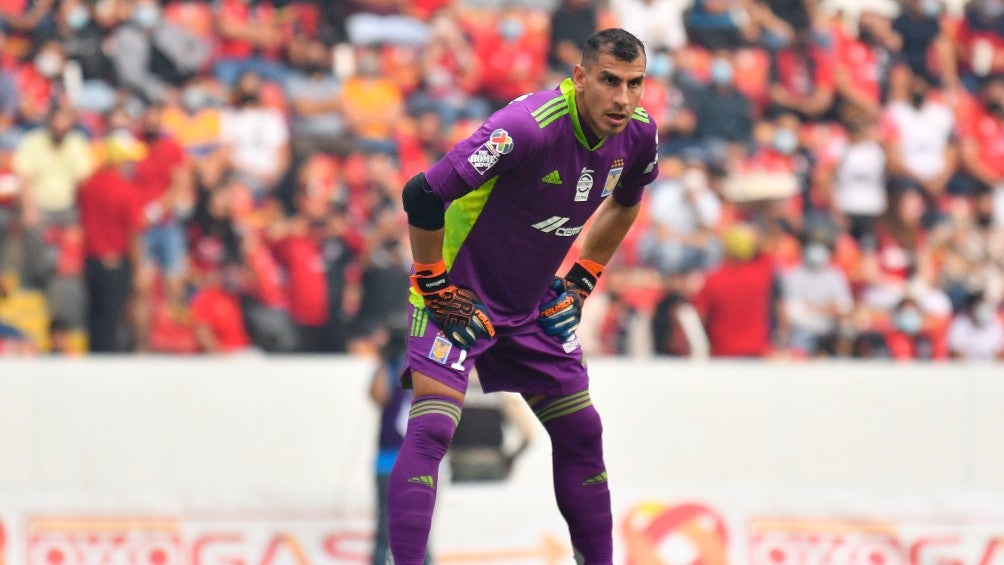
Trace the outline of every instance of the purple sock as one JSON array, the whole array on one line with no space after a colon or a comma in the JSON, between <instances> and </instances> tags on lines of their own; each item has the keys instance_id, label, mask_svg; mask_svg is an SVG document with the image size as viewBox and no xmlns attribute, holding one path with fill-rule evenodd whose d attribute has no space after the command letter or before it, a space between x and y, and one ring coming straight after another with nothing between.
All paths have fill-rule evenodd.
<instances>
[{"instance_id":1,"label":"purple sock","mask_svg":"<svg viewBox=\"0 0 1004 565\"><path fill-rule=\"evenodd\" d=\"M461 414L462 404L448 397L440 396L425 396L415 400L410 408L408 425L404 441L389 477L387 494L389 543L395 565L421 565L424 561L436 496L439 466L448 449Z\"/></svg>"},{"instance_id":2,"label":"purple sock","mask_svg":"<svg viewBox=\"0 0 1004 565\"><path fill-rule=\"evenodd\" d=\"M602 424L598 413L592 405L588 390L583 392L543 402L532 407L550 436L553 450L552 460L555 495L559 509L568 524L573 546L587 565L609 565L613 564L612 520L610 494L602 451Z\"/></svg>"}]
</instances>

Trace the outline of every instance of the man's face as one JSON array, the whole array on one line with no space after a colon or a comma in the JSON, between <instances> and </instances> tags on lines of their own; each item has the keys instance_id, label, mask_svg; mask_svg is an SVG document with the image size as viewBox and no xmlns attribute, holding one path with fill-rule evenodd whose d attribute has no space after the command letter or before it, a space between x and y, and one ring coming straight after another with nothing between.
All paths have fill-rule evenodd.
<instances>
[{"instance_id":1,"label":"man's face","mask_svg":"<svg viewBox=\"0 0 1004 565\"><path fill-rule=\"evenodd\" d=\"M624 130L637 106L642 95L646 60L644 54L629 62L620 61L608 52L601 52L595 62L590 63L585 67L577 65L573 72L573 80L576 91L577 107L581 120L599 137L616 134Z\"/></svg>"}]
</instances>

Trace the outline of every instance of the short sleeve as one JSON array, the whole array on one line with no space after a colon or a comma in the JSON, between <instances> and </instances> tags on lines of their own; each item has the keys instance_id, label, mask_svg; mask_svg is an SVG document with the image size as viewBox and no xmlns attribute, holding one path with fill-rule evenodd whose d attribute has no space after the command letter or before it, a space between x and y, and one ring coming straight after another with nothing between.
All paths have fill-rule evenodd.
<instances>
[{"instance_id":1,"label":"short sleeve","mask_svg":"<svg viewBox=\"0 0 1004 565\"><path fill-rule=\"evenodd\" d=\"M629 207L638 204L641 200L645 187L657 178L659 173L658 158L658 134L653 122L649 131L650 135L644 136L639 144L637 155L632 164L632 168L625 174L623 179L613 192L613 197L619 204Z\"/></svg>"}]
</instances>

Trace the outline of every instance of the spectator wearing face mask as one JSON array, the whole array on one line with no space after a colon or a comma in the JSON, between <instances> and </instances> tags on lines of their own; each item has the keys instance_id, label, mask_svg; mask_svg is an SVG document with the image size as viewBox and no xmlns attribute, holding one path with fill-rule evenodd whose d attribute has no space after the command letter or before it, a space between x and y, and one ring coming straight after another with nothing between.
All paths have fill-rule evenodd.
<instances>
[{"instance_id":1,"label":"spectator wearing face mask","mask_svg":"<svg viewBox=\"0 0 1004 565\"><path fill-rule=\"evenodd\" d=\"M951 108L940 99L931 95L929 82L923 75L911 75L909 83L909 98L891 101L886 109L882 124L886 139L888 166L891 176L890 183L895 186L910 185L922 190L932 210L939 210L945 207L945 197L960 195L960 183L952 181L958 169L958 157L955 115Z\"/></svg>"},{"instance_id":2,"label":"spectator wearing face mask","mask_svg":"<svg viewBox=\"0 0 1004 565\"><path fill-rule=\"evenodd\" d=\"M964 309L957 313L949 325L947 339L951 357L960 359L986 361L1003 358L1004 356L1004 325L993 303L985 297L984 292L976 291L969 294L966 298Z\"/></svg>"},{"instance_id":3,"label":"spectator wearing face mask","mask_svg":"<svg viewBox=\"0 0 1004 565\"><path fill-rule=\"evenodd\" d=\"M356 74L345 81L342 88L341 101L344 115L354 142L363 150L384 150L396 152L396 146L393 140L395 130L404 115L404 95L400 86L381 72L380 50L376 47L360 47L356 54Z\"/></svg>"},{"instance_id":4,"label":"spectator wearing face mask","mask_svg":"<svg viewBox=\"0 0 1004 565\"><path fill-rule=\"evenodd\" d=\"M475 38L475 49L481 62L483 70L480 93L496 107L501 107L521 95L542 89L541 83L546 74L547 43L531 35L522 11L512 7L500 15L497 27Z\"/></svg>"},{"instance_id":5,"label":"spectator wearing face mask","mask_svg":"<svg viewBox=\"0 0 1004 565\"><path fill-rule=\"evenodd\" d=\"M790 349L798 356L836 356L840 350L838 343L842 325L847 322L854 304L846 274L830 263L835 243L833 234L825 228L812 228L803 239L802 260L797 266L782 276L782 295L784 316L787 323Z\"/></svg>"},{"instance_id":6,"label":"spectator wearing face mask","mask_svg":"<svg viewBox=\"0 0 1004 565\"><path fill-rule=\"evenodd\" d=\"M52 25L40 28L35 36L41 41L58 41L63 47L68 68L76 75L67 85L68 91L76 106L82 110L103 113L110 109L115 101L114 87L118 85L116 69L106 53L103 44L105 40L104 30L93 20L90 5L82 0L65 0L60 2L54 16Z\"/></svg>"},{"instance_id":7,"label":"spectator wearing face mask","mask_svg":"<svg viewBox=\"0 0 1004 565\"><path fill-rule=\"evenodd\" d=\"M262 100L263 78L252 70L240 76L232 92L235 105L224 113L221 128L224 145L229 148L230 160L239 180L249 188L259 202L271 194L286 171L291 159L289 128L284 115L279 109L264 104Z\"/></svg>"},{"instance_id":8,"label":"spectator wearing face mask","mask_svg":"<svg viewBox=\"0 0 1004 565\"><path fill-rule=\"evenodd\" d=\"M700 144L713 152L722 145L746 145L752 140L753 120L753 111L750 99L734 86L734 67L727 52L719 52L710 64L710 84L694 96L694 112L696 119L695 136Z\"/></svg>"},{"instance_id":9,"label":"spectator wearing face mask","mask_svg":"<svg viewBox=\"0 0 1004 565\"><path fill-rule=\"evenodd\" d=\"M902 300L893 311L890 323L882 333L882 348L878 353L878 357L886 357L901 361L924 360L922 361L945 360L949 358L947 343L943 332L929 324L920 306L914 299L907 297Z\"/></svg>"},{"instance_id":10,"label":"spectator wearing face mask","mask_svg":"<svg viewBox=\"0 0 1004 565\"><path fill-rule=\"evenodd\" d=\"M783 110L795 112L805 121L818 121L826 119L833 105L835 98L835 82L832 55L814 38L812 29L798 29L790 44L772 53L768 91L769 104L767 113L770 117Z\"/></svg>"},{"instance_id":11,"label":"spectator wearing face mask","mask_svg":"<svg viewBox=\"0 0 1004 565\"><path fill-rule=\"evenodd\" d=\"M209 60L210 46L197 36L163 19L159 3L155 0L138 0L132 7L129 20L116 28L110 44L115 66L122 84L140 93L150 100L162 100L169 85L180 84L185 77L196 72Z\"/></svg>"},{"instance_id":12,"label":"spectator wearing face mask","mask_svg":"<svg viewBox=\"0 0 1004 565\"><path fill-rule=\"evenodd\" d=\"M834 77L838 104L842 111L852 110L872 119L877 119L881 113L883 96L887 90L893 58L901 46L902 38L892 28L888 17L872 9L865 9L859 16L857 37L853 36L838 28L834 33L835 38Z\"/></svg>"}]
</instances>

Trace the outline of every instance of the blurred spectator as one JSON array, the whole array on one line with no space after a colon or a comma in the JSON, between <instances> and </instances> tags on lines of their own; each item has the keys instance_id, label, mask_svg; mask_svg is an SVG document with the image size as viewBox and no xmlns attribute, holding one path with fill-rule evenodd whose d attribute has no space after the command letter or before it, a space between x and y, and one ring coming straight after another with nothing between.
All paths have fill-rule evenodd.
<instances>
[{"instance_id":1,"label":"blurred spectator","mask_svg":"<svg viewBox=\"0 0 1004 565\"><path fill-rule=\"evenodd\" d=\"M862 298L865 304L881 311L888 311L911 292L910 284L918 275L930 271L932 259L928 245L928 231L923 227L924 203L923 196L915 189L905 188L894 194L889 208L875 228L876 246L873 252L867 249L863 261L864 275L868 285Z\"/></svg>"},{"instance_id":2,"label":"blurred spectator","mask_svg":"<svg viewBox=\"0 0 1004 565\"><path fill-rule=\"evenodd\" d=\"M882 101L887 91L893 59L901 47L902 39L892 28L889 18L872 9L863 9L858 20L856 38L840 30L834 30L835 40L834 82L838 106L842 112L852 111L872 119L880 117Z\"/></svg>"},{"instance_id":3,"label":"blurred spectator","mask_svg":"<svg viewBox=\"0 0 1004 565\"><path fill-rule=\"evenodd\" d=\"M350 132L363 150L383 150L396 151L393 139L394 132L404 114L404 96L399 86L392 80L382 74L379 50L374 47L365 47L357 50L356 74L346 81L342 90L342 108L343 114L348 123Z\"/></svg>"},{"instance_id":4,"label":"blurred spectator","mask_svg":"<svg viewBox=\"0 0 1004 565\"><path fill-rule=\"evenodd\" d=\"M539 41L529 33L523 11L511 6L501 13L496 21L497 25L487 30L479 37L475 47L482 65L481 94L496 107L501 107L521 95L540 90L545 77L547 44Z\"/></svg>"},{"instance_id":5,"label":"blurred spectator","mask_svg":"<svg viewBox=\"0 0 1004 565\"><path fill-rule=\"evenodd\" d=\"M892 100L886 107L883 125L887 146L888 169L891 175L890 181L893 186L908 184L923 190L932 209L939 209L947 188L950 193L958 184L950 185L958 169L955 115L947 104L932 96L928 81L923 75L912 75L909 84L909 100Z\"/></svg>"},{"instance_id":6,"label":"blurred spectator","mask_svg":"<svg viewBox=\"0 0 1004 565\"><path fill-rule=\"evenodd\" d=\"M1004 351L1004 325L993 303L987 300L982 292L971 292L967 297L964 308L955 315L948 328L947 341L951 357L968 360L989 361L1002 358Z\"/></svg>"},{"instance_id":7,"label":"blurred spectator","mask_svg":"<svg viewBox=\"0 0 1004 565\"><path fill-rule=\"evenodd\" d=\"M651 325L653 344L653 353L658 356L689 357L699 359L707 359L710 350L708 338L699 315L690 301L703 283L700 271L683 275L672 275L665 278L666 293L657 303L652 314Z\"/></svg>"},{"instance_id":8,"label":"blurred spectator","mask_svg":"<svg viewBox=\"0 0 1004 565\"><path fill-rule=\"evenodd\" d=\"M212 268L205 272L205 276L192 297L190 307L198 343L203 352L217 354L230 354L248 351L252 345L245 326L238 296L238 274L233 267L227 268Z\"/></svg>"},{"instance_id":9,"label":"blurred spectator","mask_svg":"<svg viewBox=\"0 0 1004 565\"><path fill-rule=\"evenodd\" d=\"M222 117L221 130L223 143L229 148L230 161L237 176L252 192L258 202L271 194L286 171L291 159L289 143L290 139L287 122L279 109L263 104L262 95L264 85L263 78L255 72L248 72L240 76L233 88L232 96L235 107L226 109Z\"/></svg>"},{"instance_id":10,"label":"blurred spectator","mask_svg":"<svg viewBox=\"0 0 1004 565\"><path fill-rule=\"evenodd\" d=\"M92 172L91 154L85 135L74 129L78 115L70 106L58 105L50 113L44 126L25 134L18 144L13 157L12 168L22 181L20 199L23 227L22 284L41 289L45 288L56 267L58 250L47 242L47 237L56 231L75 226L77 221L75 202L78 185Z\"/></svg>"},{"instance_id":11,"label":"blurred spectator","mask_svg":"<svg viewBox=\"0 0 1004 565\"><path fill-rule=\"evenodd\" d=\"M696 120L695 133L697 140L714 154L722 155L727 151L720 148L726 144L745 145L752 140L753 110L750 99L734 86L734 68L727 53L720 51L712 61L710 68L711 84L695 95L693 106Z\"/></svg>"},{"instance_id":12,"label":"blurred spectator","mask_svg":"<svg viewBox=\"0 0 1004 565\"><path fill-rule=\"evenodd\" d=\"M962 20L955 35L955 46L960 78L968 90L975 90L985 78L1004 72L1004 0L974 0L966 4Z\"/></svg>"},{"instance_id":13,"label":"blurred spectator","mask_svg":"<svg viewBox=\"0 0 1004 565\"><path fill-rule=\"evenodd\" d=\"M192 33L164 19L158 0L136 0L132 6L129 20L117 27L111 37L111 55L115 62L115 68L122 84L150 101L163 101L167 85L180 84L183 79L201 69L209 60L211 46Z\"/></svg>"},{"instance_id":14,"label":"blurred spectator","mask_svg":"<svg viewBox=\"0 0 1004 565\"><path fill-rule=\"evenodd\" d=\"M101 168L82 184L77 198L83 230L86 265L85 277L88 291L88 329L90 352L126 352L126 307L133 289L134 271L140 251L141 215L139 189L126 178L126 168L145 157L146 149L128 130L117 130L110 133L103 142L104 162Z\"/></svg>"},{"instance_id":15,"label":"blurred spectator","mask_svg":"<svg viewBox=\"0 0 1004 565\"><path fill-rule=\"evenodd\" d=\"M424 170L436 162L445 155L450 145L449 141L446 137L447 130L443 127L440 114L431 108L424 108L419 110L409 123L413 126L412 130L401 129L398 133L399 156L401 163L401 178L407 178Z\"/></svg>"},{"instance_id":16,"label":"blurred spectator","mask_svg":"<svg viewBox=\"0 0 1004 565\"><path fill-rule=\"evenodd\" d=\"M722 202L712 189L708 171L703 161L692 156L688 160L682 174L678 177L667 176L656 181L649 189L649 221L639 243L639 253L642 262L654 268L663 275L669 275L709 269L720 260L719 243L715 235L721 216ZM660 170L672 171L672 167L668 163L660 165Z\"/></svg>"},{"instance_id":17,"label":"blurred spectator","mask_svg":"<svg viewBox=\"0 0 1004 565\"><path fill-rule=\"evenodd\" d=\"M674 56L665 51L656 51L649 54L647 64L647 72L641 104L657 123L660 138L659 149L660 155L677 155L694 146L696 142L693 138L696 125L696 118L687 95L697 88L684 89L677 81L684 73L678 71Z\"/></svg>"},{"instance_id":18,"label":"blurred spectator","mask_svg":"<svg viewBox=\"0 0 1004 565\"><path fill-rule=\"evenodd\" d=\"M273 253L284 274L286 297L290 316L296 327L300 352L315 353L331 350L327 343L328 329L329 299L325 266L322 253L326 225L323 217L313 216L305 205L306 197L301 195L297 213L286 221L285 229L278 233L274 233Z\"/></svg>"},{"instance_id":19,"label":"blurred spectator","mask_svg":"<svg viewBox=\"0 0 1004 565\"><path fill-rule=\"evenodd\" d=\"M194 205L193 183L191 164L182 147L172 138L164 134L162 124L163 109L161 105L151 104L145 109L139 124L140 135L147 146L147 155L135 165L133 181L140 193L144 230L142 237L143 251L136 266L136 299L133 304L137 325L136 346L140 351L147 348L147 333L158 298L153 295L158 275L162 283L161 290L163 299L172 310L177 311L182 307L187 260L187 251L184 230L180 221L188 215Z\"/></svg>"},{"instance_id":20,"label":"blurred spectator","mask_svg":"<svg viewBox=\"0 0 1004 565\"><path fill-rule=\"evenodd\" d=\"M992 218L992 204L995 193L1000 193L1004 188L1004 75L989 78L983 82L977 94L979 105L960 122L961 152L962 166L969 183L962 186L975 198L977 205L977 215L982 225L990 225Z\"/></svg>"},{"instance_id":21,"label":"blurred spectator","mask_svg":"<svg viewBox=\"0 0 1004 565\"><path fill-rule=\"evenodd\" d=\"M746 9L746 3L742 0L694 0L692 7L684 17L687 34L691 42L710 50L727 49L737 49L757 39L758 30L754 21Z\"/></svg>"},{"instance_id":22,"label":"blurred spectator","mask_svg":"<svg viewBox=\"0 0 1004 565\"><path fill-rule=\"evenodd\" d=\"M885 357L901 361L920 360L927 361L948 359L948 351L944 333L933 328L926 322L924 314L917 302L911 298L905 298L896 305L892 313L891 322L881 333L881 340L875 352L867 356L878 357Z\"/></svg>"},{"instance_id":23,"label":"blurred spectator","mask_svg":"<svg viewBox=\"0 0 1004 565\"><path fill-rule=\"evenodd\" d=\"M672 0L612 0L610 8L619 25L639 38L645 45L646 51L653 52L661 49L675 51L686 47L687 36L683 18L685 3ZM595 31L589 28L588 32Z\"/></svg>"},{"instance_id":24,"label":"blurred spectator","mask_svg":"<svg viewBox=\"0 0 1004 565\"><path fill-rule=\"evenodd\" d=\"M374 230L362 259L361 299L355 322L355 337L364 341L370 340L376 331L385 326L392 317L407 309L408 294L405 290L408 286L408 278L411 260L409 251L402 241L402 220L399 211L388 208L378 209L373 220Z\"/></svg>"},{"instance_id":25,"label":"blurred spectator","mask_svg":"<svg viewBox=\"0 0 1004 565\"><path fill-rule=\"evenodd\" d=\"M0 6L0 19L4 23L2 25L10 40L4 43L3 52L13 58L20 58L26 56L31 50L33 43L33 34L38 29L52 24L53 9L55 5L55 0L34 0L28 1L3 2Z\"/></svg>"},{"instance_id":26,"label":"blurred spectator","mask_svg":"<svg viewBox=\"0 0 1004 565\"><path fill-rule=\"evenodd\" d=\"M293 152L296 158L302 158L316 150L329 153L346 154L350 149L347 124L342 112L341 83L333 72L332 50L319 39L299 37L292 41L303 43L302 53L294 63L291 71L287 76L285 87L292 115L291 130Z\"/></svg>"},{"instance_id":27,"label":"blurred spectator","mask_svg":"<svg viewBox=\"0 0 1004 565\"><path fill-rule=\"evenodd\" d=\"M769 103L768 116L783 110L794 111L802 120L815 121L824 119L830 111L835 99L835 88L833 62L831 56L817 41L811 29L797 29L791 44L772 53L768 93Z\"/></svg>"},{"instance_id":28,"label":"blurred spectator","mask_svg":"<svg viewBox=\"0 0 1004 565\"><path fill-rule=\"evenodd\" d=\"M902 39L901 55L912 72L925 78L934 83L953 90L958 84L958 77L955 48L950 37L943 29L943 6L941 0L906 0L899 15L892 21L892 28Z\"/></svg>"},{"instance_id":29,"label":"blurred spectator","mask_svg":"<svg viewBox=\"0 0 1004 565\"><path fill-rule=\"evenodd\" d=\"M451 11L442 11L430 21L431 33L429 41L423 48L421 61L423 81L422 89L409 97L409 108L432 107L440 114L444 128L450 128L458 119L484 120L491 111L484 99L473 95L479 89L481 78L481 64L469 41L465 36L456 18Z\"/></svg>"},{"instance_id":30,"label":"blurred spectator","mask_svg":"<svg viewBox=\"0 0 1004 565\"><path fill-rule=\"evenodd\" d=\"M287 69L281 61L283 40L288 38L284 33L284 27L292 13L288 11L279 10L273 0L220 0L216 3L217 27L219 37L217 54L213 67L214 76L225 85L233 86L242 75L252 72L266 80L283 85Z\"/></svg>"},{"instance_id":31,"label":"blurred spectator","mask_svg":"<svg viewBox=\"0 0 1004 565\"><path fill-rule=\"evenodd\" d=\"M39 42L54 41L62 44L67 61L67 70L71 69L75 79L68 81L67 87L68 93L79 109L101 113L108 111L115 102L114 87L118 85L118 79L115 68L104 48L105 32L91 17L91 6L83 0L63 0L59 4L51 26L45 26L36 31L36 38Z\"/></svg>"},{"instance_id":32,"label":"blurred spectator","mask_svg":"<svg viewBox=\"0 0 1004 565\"><path fill-rule=\"evenodd\" d=\"M876 222L888 209L886 186L886 154L879 142L878 132L873 122L865 118L857 118L847 123L848 140L828 175L832 206L837 220L865 251L876 247L875 233Z\"/></svg>"},{"instance_id":33,"label":"blurred spectator","mask_svg":"<svg viewBox=\"0 0 1004 565\"><path fill-rule=\"evenodd\" d=\"M795 34L795 30L812 28L814 23L809 4L806 0L760 0L750 4L749 11L751 16L758 28L758 37L759 43L768 49L773 50L783 47L792 41Z\"/></svg>"},{"instance_id":34,"label":"blurred spectator","mask_svg":"<svg viewBox=\"0 0 1004 565\"><path fill-rule=\"evenodd\" d=\"M802 262L782 277L782 296L785 320L789 337L789 346L794 354L801 356L835 356L845 351L839 344L841 329L848 321L854 305L847 277L841 270L830 263L835 246L834 236L826 228L810 228L803 239Z\"/></svg>"},{"instance_id":35,"label":"blurred spectator","mask_svg":"<svg viewBox=\"0 0 1004 565\"><path fill-rule=\"evenodd\" d=\"M552 73L558 76L570 76L575 65L579 64L586 38L598 29L598 12L593 0L562 0L551 14L550 21L550 36L548 54L548 66ZM617 13L618 21L622 27L627 27L627 20ZM646 45L646 49L652 52L657 50L653 44L647 42L643 39Z\"/></svg>"},{"instance_id":36,"label":"blurred spectator","mask_svg":"<svg viewBox=\"0 0 1004 565\"><path fill-rule=\"evenodd\" d=\"M700 314L709 338L712 357L766 357L772 350L771 340L775 279L774 268L769 257L758 250L758 234L751 225L739 223L729 228L723 238L725 261L707 275L703 286L693 299L694 306Z\"/></svg>"},{"instance_id":37,"label":"blurred spectator","mask_svg":"<svg viewBox=\"0 0 1004 565\"><path fill-rule=\"evenodd\" d=\"M196 166L207 160L214 163L224 158L222 131L223 112L221 107L225 97L216 90L217 84L211 80L197 75L181 84L178 89L170 89L166 92L162 119L165 133L177 141L190 156L197 157Z\"/></svg>"}]
</instances>

